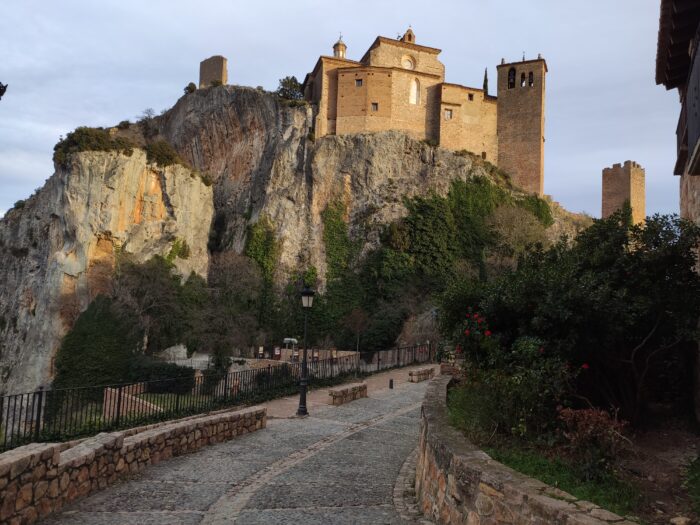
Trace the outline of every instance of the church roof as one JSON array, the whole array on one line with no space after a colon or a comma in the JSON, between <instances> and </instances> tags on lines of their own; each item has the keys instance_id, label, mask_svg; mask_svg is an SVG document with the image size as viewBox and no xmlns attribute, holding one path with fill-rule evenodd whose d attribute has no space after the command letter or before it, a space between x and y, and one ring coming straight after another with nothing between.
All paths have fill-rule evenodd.
<instances>
[{"instance_id":1,"label":"church roof","mask_svg":"<svg viewBox=\"0 0 700 525\"><path fill-rule=\"evenodd\" d=\"M421 51L437 55L437 54L441 53L441 49L410 43L395 39L379 36L378 36L360 60L360 62L364 62L371 50L375 49L377 47L382 43L388 44L415 50L417 51Z\"/></svg>"}]
</instances>

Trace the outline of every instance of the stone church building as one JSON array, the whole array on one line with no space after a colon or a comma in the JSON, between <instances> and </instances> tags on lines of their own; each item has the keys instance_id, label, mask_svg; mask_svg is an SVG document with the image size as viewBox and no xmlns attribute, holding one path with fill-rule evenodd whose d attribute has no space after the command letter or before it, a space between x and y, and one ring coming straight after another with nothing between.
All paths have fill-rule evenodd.
<instances>
[{"instance_id":1,"label":"stone church building","mask_svg":"<svg viewBox=\"0 0 700 525\"><path fill-rule=\"evenodd\" d=\"M450 150L467 150L493 163L511 175L515 185L531 193L543 195L544 161L544 111L546 63L542 57L507 64L504 60L498 65L497 96L492 96L480 89L445 82L445 67L437 58L442 50L417 44L413 30L409 29L400 39L377 37L359 62L346 57L347 48L341 38L333 47L333 56L321 56L303 83L304 97L315 106L314 129L316 137L332 134L346 134L400 129L416 139L430 141Z\"/></svg>"}]
</instances>

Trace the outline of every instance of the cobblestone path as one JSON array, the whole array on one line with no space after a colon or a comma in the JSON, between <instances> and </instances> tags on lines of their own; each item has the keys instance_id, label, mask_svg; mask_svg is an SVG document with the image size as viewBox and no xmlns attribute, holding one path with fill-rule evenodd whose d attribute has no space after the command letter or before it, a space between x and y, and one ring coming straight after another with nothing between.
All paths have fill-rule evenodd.
<instances>
[{"instance_id":1,"label":"cobblestone path","mask_svg":"<svg viewBox=\"0 0 700 525\"><path fill-rule=\"evenodd\" d=\"M152 466L143 472L79 502L42 523L54 525L92 524L96 525L261 524L388 524L427 523L418 517L411 488L415 470L415 449L418 437L420 406L427 382L417 384L403 383L394 388L370 392L370 396L339 407L315 406L308 418L269 419L267 429Z\"/></svg>"}]
</instances>

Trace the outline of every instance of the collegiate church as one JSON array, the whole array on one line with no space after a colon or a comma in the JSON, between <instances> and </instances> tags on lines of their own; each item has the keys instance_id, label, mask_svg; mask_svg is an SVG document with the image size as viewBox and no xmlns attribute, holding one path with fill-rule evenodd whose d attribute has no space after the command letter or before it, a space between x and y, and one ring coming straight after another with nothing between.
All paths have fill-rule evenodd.
<instances>
[{"instance_id":1,"label":"collegiate church","mask_svg":"<svg viewBox=\"0 0 700 525\"><path fill-rule=\"evenodd\" d=\"M490 96L485 90L445 82L445 67L437 58L442 50L417 44L413 31L409 29L399 40L378 36L359 62L346 57L347 48L341 38L333 47L333 56L321 56L303 83L304 97L315 106L314 123L315 136L394 130L403 131L417 139L430 141L450 150L468 150L495 164L512 176L515 185L530 193L543 195L544 157L544 102L547 65L543 57L506 64L503 59L498 67L497 96Z\"/></svg>"}]
</instances>

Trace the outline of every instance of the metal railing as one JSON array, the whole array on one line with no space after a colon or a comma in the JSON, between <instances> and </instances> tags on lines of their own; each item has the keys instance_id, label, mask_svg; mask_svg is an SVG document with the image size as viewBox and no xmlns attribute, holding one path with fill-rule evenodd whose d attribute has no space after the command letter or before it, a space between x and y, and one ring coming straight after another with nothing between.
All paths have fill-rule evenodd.
<instances>
[{"instance_id":1,"label":"metal railing","mask_svg":"<svg viewBox=\"0 0 700 525\"><path fill-rule=\"evenodd\" d=\"M267 367L227 372L211 369L176 378L135 383L63 389L41 389L34 392L0 397L0 452L32 442L62 441L112 430L126 428L203 413L231 406L254 403L293 394L297 391L302 363L281 362ZM311 388L330 385L387 369L432 361L434 356L431 345L426 344L314 361L308 360L308 370Z\"/></svg>"}]
</instances>

